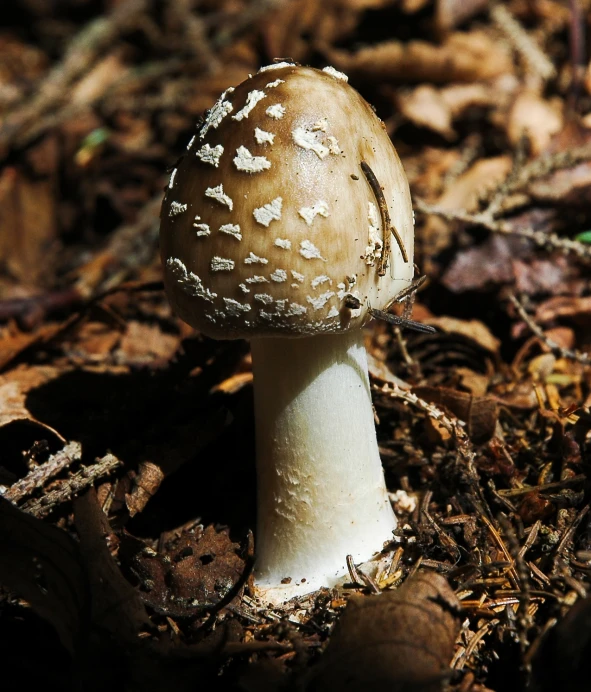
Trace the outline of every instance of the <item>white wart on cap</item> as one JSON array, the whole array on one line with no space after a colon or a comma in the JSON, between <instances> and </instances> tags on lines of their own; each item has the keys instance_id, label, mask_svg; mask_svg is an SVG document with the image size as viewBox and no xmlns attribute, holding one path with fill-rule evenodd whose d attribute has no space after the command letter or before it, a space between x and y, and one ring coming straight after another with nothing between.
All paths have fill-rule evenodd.
<instances>
[{"instance_id":1,"label":"white wart on cap","mask_svg":"<svg viewBox=\"0 0 591 692\"><path fill-rule=\"evenodd\" d=\"M413 275L413 242L412 211L407 181L397 155L382 124L366 101L346 83L344 75L329 67L323 71L282 63L264 68L234 89L228 89L211 109L170 180L162 209L161 248L168 294L176 310L187 323L216 338L243 338L333 333L358 327L367 319L368 307L383 308L408 284ZM371 168L383 192L383 200L400 242L390 238L376 194L361 167L361 161ZM381 277L384 245L390 245L389 270Z\"/></svg>"}]
</instances>

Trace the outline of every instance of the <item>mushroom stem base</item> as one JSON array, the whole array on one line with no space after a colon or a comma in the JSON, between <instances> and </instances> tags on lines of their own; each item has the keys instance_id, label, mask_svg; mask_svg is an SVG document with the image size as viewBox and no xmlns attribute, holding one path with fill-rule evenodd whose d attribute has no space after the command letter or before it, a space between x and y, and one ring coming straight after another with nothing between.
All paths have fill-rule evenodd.
<instances>
[{"instance_id":1,"label":"mushroom stem base","mask_svg":"<svg viewBox=\"0 0 591 692\"><path fill-rule=\"evenodd\" d=\"M276 603L335 584L347 571L346 556L351 554L355 562L365 562L391 539L396 522L387 494L376 438L366 356L361 329L341 334L297 339L260 339L252 341L257 448L258 510L255 577L258 593L266 600Z\"/></svg>"}]
</instances>

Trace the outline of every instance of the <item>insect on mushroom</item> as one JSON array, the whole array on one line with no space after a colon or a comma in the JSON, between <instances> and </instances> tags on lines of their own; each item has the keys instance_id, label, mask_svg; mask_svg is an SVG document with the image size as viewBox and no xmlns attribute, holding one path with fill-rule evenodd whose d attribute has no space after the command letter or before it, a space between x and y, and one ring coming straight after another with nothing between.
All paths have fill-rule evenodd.
<instances>
[{"instance_id":1,"label":"insect on mushroom","mask_svg":"<svg viewBox=\"0 0 591 692\"><path fill-rule=\"evenodd\" d=\"M374 311L383 311L413 279L413 217L407 180L396 152L382 124L366 101L348 84L346 76L332 68L317 70L283 62L267 66L235 88L226 90L208 114L171 177L161 212L161 250L168 296L179 317L212 338L249 338L253 357L258 496L255 584L262 599L275 603L333 584L347 572L346 555L359 562L369 559L389 541L397 524L387 494L376 438L362 328Z\"/></svg>"}]
</instances>

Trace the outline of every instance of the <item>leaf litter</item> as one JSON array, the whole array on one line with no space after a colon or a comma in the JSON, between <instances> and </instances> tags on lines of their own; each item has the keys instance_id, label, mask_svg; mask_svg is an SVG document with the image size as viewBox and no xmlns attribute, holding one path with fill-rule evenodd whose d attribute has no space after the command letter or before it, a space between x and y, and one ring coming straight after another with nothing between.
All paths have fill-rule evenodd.
<instances>
[{"instance_id":1,"label":"leaf litter","mask_svg":"<svg viewBox=\"0 0 591 692\"><path fill-rule=\"evenodd\" d=\"M0 483L0 621L8 679L23 680L24 669L47 686L67 676L86 689L194 690L196 684L214 689L289 690L399 688L411 679L415 689L466 692L571 689L579 648L589 641L591 556L588 475L590 429L589 231L591 86L584 40L587 2L485 3L480 0L336 0L180 2L163 6L144 0L98 5L80 0L74 13L38 2L15 3L0 34ZM215 343L194 332L172 315L164 296L157 244L159 207L166 178L204 112L222 91L278 56L345 71L383 120L407 170L417 214L416 259L427 280L404 315L437 328L436 334L407 333L381 321L366 331L380 450L400 526L375 579L353 564L349 582L278 609L263 608L249 593L255 543L252 371L247 347L238 342ZM65 653L44 661L29 643L50 636ZM395 665L404 646L418 653Z\"/></svg>"}]
</instances>

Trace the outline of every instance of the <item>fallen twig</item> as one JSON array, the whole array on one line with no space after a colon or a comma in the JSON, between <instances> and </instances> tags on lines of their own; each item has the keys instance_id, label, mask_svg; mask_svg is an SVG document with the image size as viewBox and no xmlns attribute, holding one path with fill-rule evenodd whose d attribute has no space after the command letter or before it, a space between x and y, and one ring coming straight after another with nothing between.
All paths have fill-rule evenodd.
<instances>
[{"instance_id":1,"label":"fallen twig","mask_svg":"<svg viewBox=\"0 0 591 692\"><path fill-rule=\"evenodd\" d=\"M99 479L109 474L121 465L121 461L111 454L107 454L92 465L84 467L67 480L63 481L60 487L47 493L40 498L27 501L20 509L39 518L46 516L57 506L70 500L84 490L92 485Z\"/></svg>"},{"instance_id":2,"label":"fallen twig","mask_svg":"<svg viewBox=\"0 0 591 692\"><path fill-rule=\"evenodd\" d=\"M436 215L450 221L459 221L482 226L493 232L508 235L517 235L533 241L537 246L574 254L581 259L591 260L591 247L575 240L560 237L553 233L545 233L530 227L518 228L505 221L494 220L491 216L480 213L472 214L462 210L456 210L444 209L435 205L431 205L418 199L415 203L415 209L423 213Z\"/></svg>"},{"instance_id":3,"label":"fallen twig","mask_svg":"<svg viewBox=\"0 0 591 692\"><path fill-rule=\"evenodd\" d=\"M560 357L577 361L584 364L588 364L591 359L591 355L587 353L583 353L577 350L568 349L561 346L545 335L542 329L536 323L531 316L528 315L524 307L519 301L513 293L507 296L516 309L519 315L524 321L532 332L554 353Z\"/></svg>"},{"instance_id":4,"label":"fallen twig","mask_svg":"<svg viewBox=\"0 0 591 692\"><path fill-rule=\"evenodd\" d=\"M546 81L556 76L556 69L548 57L538 45L513 16L503 3L495 3L490 11L491 19L510 42L515 50L523 60L528 71Z\"/></svg>"},{"instance_id":5,"label":"fallen twig","mask_svg":"<svg viewBox=\"0 0 591 692\"><path fill-rule=\"evenodd\" d=\"M42 487L49 479L55 476L74 462L80 461L81 457L81 446L79 442L70 442L59 451L49 457L47 461L32 470L23 478L16 482L4 493L4 497L14 503L18 502L38 488Z\"/></svg>"}]
</instances>

